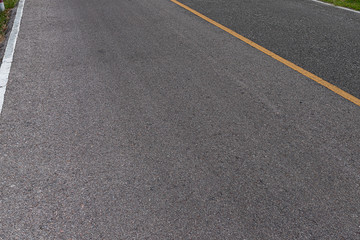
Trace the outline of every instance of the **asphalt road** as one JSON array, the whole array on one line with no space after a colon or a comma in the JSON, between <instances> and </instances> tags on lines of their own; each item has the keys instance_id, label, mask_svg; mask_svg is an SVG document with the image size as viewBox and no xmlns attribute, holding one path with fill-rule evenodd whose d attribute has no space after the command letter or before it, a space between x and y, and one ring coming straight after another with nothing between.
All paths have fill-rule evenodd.
<instances>
[{"instance_id":1,"label":"asphalt road","mask_svg":"<svg viewBox=\"0 0 360 240\"><path fill-rule=\"evenodd\" d=\"M360 14L328 6L309 0L255 0L249 1L227 0L212 1L206 0L181 0L179 1L207 16L279 55L355 96L360 99Z\"/></svg>"},{"instance_id":2,"label":"asphalt road","mask_svg":"<svg viewBox=\"0 0 360 240\"><path fill-rule=\"evenodd\" d=\"M96 1L91 0L26 1L23 18L0 121L0 239L211 239L360 239L360 121L359 107L190 13L167 0ZM222 9L232 11L226 3Z\"/></svg>"}]
</instances>

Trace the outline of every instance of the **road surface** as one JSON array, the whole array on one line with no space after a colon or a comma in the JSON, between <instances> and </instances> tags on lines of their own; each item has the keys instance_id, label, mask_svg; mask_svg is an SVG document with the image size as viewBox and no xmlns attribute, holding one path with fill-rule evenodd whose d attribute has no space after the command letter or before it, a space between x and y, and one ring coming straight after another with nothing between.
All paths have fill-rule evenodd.
<instances>
[{"instance_id":1,"label":"road surface","mask_svg":"<svg viewBox=\"0 0 360 240\"><path fill-rule=\"evenodd\" d=\"M133 0L129 1L59 0L48 1L32 0L26 2L0 122L0 239L280 239L360 239L360 121L359 107L196 16L168 0ZM316 4L325 16L337 11L347 20L350 14ZM223 20L235 9L230 3L218 6L224 11ZM302 1L296 4L310 12L315 5ZM243 24L242 19L234 19L235 24ZM261 28L257 34L267 34Z\"/></svg>"},{"instance_id":2,"label":"road surface","mask_svg":"<svg viewBox=\"0 0 360 240\"><path fill-rule=\"evenodd\" d=\"M360 13L353 12L325 5L309 0L271 0L267 1L257 0L248 1L226 0L213 1L195 0L181 0L181 2L237 32L286 59L311 72L357 97L360 98L360 18Z\"/></svg>"}]
</instances>

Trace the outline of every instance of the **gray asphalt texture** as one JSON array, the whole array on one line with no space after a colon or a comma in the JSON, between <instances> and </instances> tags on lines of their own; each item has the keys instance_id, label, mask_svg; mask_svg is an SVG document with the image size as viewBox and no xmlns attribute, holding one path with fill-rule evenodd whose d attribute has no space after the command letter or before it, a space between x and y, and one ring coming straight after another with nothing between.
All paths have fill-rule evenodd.
<instances>
[{"instance_id":1,"label":"gray asphalt texture","mask_svg":"<svg viewBox=\"0 0 360 240\"><path fill-rule=\"evenodd\" d=\"M360 121L359 107L166 0L99 1L89 0L26 1L24 14L0 121L0 239L110 239L360 239Z\"/></svg>"},{"instance_id":2,"label":"gray asphalt texture","mask_svg":"<svg viewBox=\"0 0 360 240\"><path fill-rule=\"evenodd\" d=\"M228 0L219 0L215 1L205 0L180 0L180 1L207 16L279 55L355 96L360 99L360 14L328 6L309 0L254 0L250 1Z\"/></svg>"}]
</instances>

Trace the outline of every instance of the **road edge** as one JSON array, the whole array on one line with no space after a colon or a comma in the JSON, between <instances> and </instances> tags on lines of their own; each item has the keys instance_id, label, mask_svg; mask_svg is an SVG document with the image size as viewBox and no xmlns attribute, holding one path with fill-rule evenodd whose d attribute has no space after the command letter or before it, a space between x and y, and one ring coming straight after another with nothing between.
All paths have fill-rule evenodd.
<instances>
[{"instance_id":1,"label":"road edge","mask_svg":"<svg viewBox=\"0 0 360 240\"><path fill-rule=\"evenodd\" d=\"M20 27L25 3L25 0L20 0L18 4L18 5L14 22L11 31L9 39L8 39L4 55L0 69L0 114L2 113L2 109L3 107L5 94L11 67L13 61L13 57Z\"/></svg>"},{"instance_id":2,"label":"road edge","mask_svg":"<svg viewBox=\"0 0 360 240\"><path fill-rule=\"evenodd\" d=\"M360 14L360 11L354 9L341 6L326 2L324 2L320 0L311 0L311 1L325 5L332 7L334 7L340 9L346 10L352 12Z\"/></svg>"}]
</instances>

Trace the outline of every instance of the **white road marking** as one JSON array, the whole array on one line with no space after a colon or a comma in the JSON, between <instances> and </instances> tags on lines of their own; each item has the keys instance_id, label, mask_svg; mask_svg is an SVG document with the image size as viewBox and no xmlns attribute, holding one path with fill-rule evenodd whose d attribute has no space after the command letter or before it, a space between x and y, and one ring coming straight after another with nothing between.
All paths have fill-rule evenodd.
<instances>
[{"instance_id":1,"label":"white road marking","mask_svg":"<svg viewBox=\"0 0 360 240\"><path fill-rule=\"evenodd\" d=\"M360 13L360 11L355 10L348 8L343 7L334 5L330 3L323 2L319 0L311 0L311 1L319 3L325 5L334 7L345 10L350 11L356 13Z\"/></svg>"},{"instance_id":2,"label":"white road marking","mask_svg":"<svg viewBox=\"0 0 360 240\"><path fill-rule=\"evenodd\" d=\"M19 31L20 29L20 25L23 13L24 3L25 5L25 0L20 0L18 6L16 15L10 35L6 48L4 56L0 69L0 115L1 113L4 101L5 91L6 93L6 86L7 84L12 62Z\"/></svg>"},{"instance_id":3,"label":"white road marking","mask_svg":"<svg viewBox=\"0 0 360 240\"><path fill-rule=\"evenodd\" d=\"M360 13L360 11L355 10L343 7L339 6L335 6L335 7L349 11L356 13Z\"/></svg>"},{"instance_id":4,"label":"white road marking","mask_svg":"<svg viewBox=\"0 0 360 240\"><path fill-rule=\"evenodd\" d=\"M0 111L1 111L4 100L5 90L6 92L6 87L0 87Z\"/></svg>"}]
</instances>

